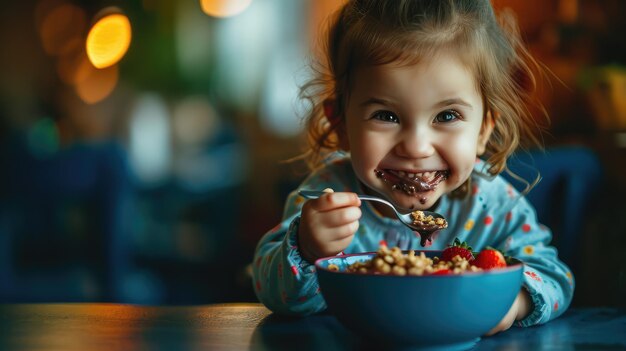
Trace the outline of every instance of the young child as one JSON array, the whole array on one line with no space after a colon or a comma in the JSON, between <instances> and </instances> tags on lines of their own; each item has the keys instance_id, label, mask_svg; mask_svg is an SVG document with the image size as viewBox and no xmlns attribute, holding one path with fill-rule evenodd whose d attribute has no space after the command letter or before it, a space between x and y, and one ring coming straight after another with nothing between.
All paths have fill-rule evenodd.
<instances>
[{"instance_id":1,"label":"young child","mask_svg":"<svg viewBox=\"0 0 626 351\"><path fill-rule=\"evenodd\" d=\"M550 246L551 231L537 222L534 208L498 174L505 170L507 157L524 141L538 143L536 124L527 109L534 83L533 67L537 66L522 45L513 22L497 21L489 0L351 0L337 14L329 31L326 71L303 88L303 95L312 101L313 108L307 120L310 145L309 159L316 168L288 198L282 222L261 239L256 250L253 274L256 294L262 303L279 314L306 315L325 310L326 304L320 292L313 263L319 258L338 254L377 251L381 242L404 249L421 249L419 233L411 231L397 220L389 208L368 202L361 203L355 192L384 197L406 212L426 209L444 214L450 225L431 241L429 249L442 250L457 237L479 251L489 245L525 262L523 287L504 319L489 334L505 330L515 323L524 327L548 322L566 311L573 295L574 281L571 272L558 258L556 250ZM296 193L299 189L321 190L334 189L318 199L306 201Z\"/></svg>"}]
</instances>

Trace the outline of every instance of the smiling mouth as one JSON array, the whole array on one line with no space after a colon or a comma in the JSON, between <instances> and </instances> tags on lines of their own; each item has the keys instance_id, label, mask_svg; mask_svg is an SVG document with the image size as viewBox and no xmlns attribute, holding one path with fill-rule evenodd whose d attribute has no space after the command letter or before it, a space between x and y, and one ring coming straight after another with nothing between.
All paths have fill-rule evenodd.
<instances>
[{"instance_id":1,"label":"smiling mouth","mask_svg":"<svg viewBox=\"0 0 626 351\"><path fill-rule=\"evenodd\" d=\"M443 181L447 179L449 175L449 170L415 173L386 169L383 170L377 169L374 171L377 177L381 179L386 183L391 184L392 190L398 190L412 196L415 195L433 190Z\"/></svg>"}]
</instances>

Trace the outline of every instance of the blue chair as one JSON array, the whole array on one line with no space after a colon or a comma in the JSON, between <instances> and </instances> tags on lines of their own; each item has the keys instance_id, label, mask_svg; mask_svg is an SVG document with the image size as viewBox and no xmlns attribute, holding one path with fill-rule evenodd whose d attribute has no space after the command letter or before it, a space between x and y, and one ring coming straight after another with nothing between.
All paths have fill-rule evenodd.
<instances>
[{"instance_id":1,"label":"blue chair","mask_svg":"<svg viewBox=\"0 0 626 351\"><path fill-rule=\"evenodd\" d=\"M19 136L3 144L0 150L0 263L0 302L77 301L116 301L120 289L119 285L130 264L130 250L132 214L131 207L133 196L129 171L123 149L114 143L77 144L46 155L33 154L26 137Z\"/></svg>"},{"instance_id":2,"label":"blue chair","mask_svg":"<svg viewBox=\"0 0 626 351\"><path fill-rule=\"evenodd\" d=\"M539 171L542 180L525 196L534 205L540 222L550 227L553 233L553 243L558 250L560 258L574 270L577 270L582 248L581 243L588 218L596 215L593 211L594 198L603 191L602 187L604 174L602 163L593 150L583 146L563 146L548 148L544 151L533 150L528 152L519 152L509 159L508 166L513 173L532 183ZM526 185L503 171L503 176L509 180L519 191L523 191Z\"/></svg>"}]
</instances>

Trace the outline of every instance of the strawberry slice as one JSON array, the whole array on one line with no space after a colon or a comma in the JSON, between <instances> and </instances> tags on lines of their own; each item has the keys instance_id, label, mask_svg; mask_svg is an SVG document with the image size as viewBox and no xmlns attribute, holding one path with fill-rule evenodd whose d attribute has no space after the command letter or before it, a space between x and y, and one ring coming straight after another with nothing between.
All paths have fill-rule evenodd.
<instances>
[{"instance_id":1,"label":"strawberry slice","mask_svg":"<svg viewBox=\"0 0 626 351\"><path fill-rule=\"evenodd\" d=\"M479 253L476 258L470 263L480 268L487 270L487 269L500 268L506 267L507 265L504 255L498 250L490 247L487 247Z\"/></svg>"},{"instance_id":2,"label":"strawberry slice","mask_svg":"<svg viewBox=\"0 0 626 351\"><path fill-rule=\"evenodd\" d=\"M453 244L448 246L447 248L443 250L442 255L442 261L451 261L457 255L469 261L475 260L472 251L472 247L468 246L466 242L462 242L456 237Z\"/></svg>"},{"instance_id":3,"label":"strawberry slice","mask_svg":"<svg viewBox=\"0 0 626 351\"><path fill-rule=\"evenodd\" d=\"M431 275L446 275L454 273L451 270L447 268L441 268L443 269L438 269L438 270L431 273Z\"/></svg>"}]
</instances>

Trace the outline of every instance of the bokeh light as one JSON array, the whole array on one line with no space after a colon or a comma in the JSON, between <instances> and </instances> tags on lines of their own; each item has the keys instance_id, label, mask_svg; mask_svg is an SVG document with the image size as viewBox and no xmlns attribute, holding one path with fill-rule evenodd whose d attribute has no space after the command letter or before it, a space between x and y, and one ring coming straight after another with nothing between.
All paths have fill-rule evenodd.
<instances>
[{"instance_id":1,"label":"bokeh light","mask_svg":"<svg viewBox=\"0 0 626 351\"><path fill-rule=\"evenodd\" d=\"M59 150L60 143L59 136L59 132L53 119L45 117L39 120L35 123L29 131L27 137L27 141L30 152L37 157L41 158L50 156Z\"/></svg>"},{"instance_id":2,"label":"bokeh light","mask_svg":"<svg viewBox=\"0 0 626 351\"><path fill-rule=\"evenodd\" d=\"M176 143L183 147L192 148L201 148L203 143L209 141L220 128L220 119L211 103L205 97L199 96L191 96L184 99L174 106L172 114L172 126L173 136Z\"/></svg>"},{"instance_id":3,"label":"bokeh light","mask_svg":"<svg viewBox=\"0 0 626 351\"><path fill-rule=\"evenodd\" d=\"M200 4L202 8L203 12L211 16L218 17L228 17L236 15L242 12L248 8L252 1L253 0L200 0Z\"/></svg>"},{"instance_id":4,"label":"bokeh light","mask_svg":"<svg viewBox=\"0 0 626 351\"><path fill-rule=\"evenodd\" d=\"M129 133L129 156L134 173L144 186L157 186L166 181L170 173L170 166L172 162L170 112L167 103L160 95L153 93L145 93L138 97L130 114Z\"/></svg>"},{"instance_id":5,"label":"bokeh light","mask_svg":"<svg viewBox=\"0 0 626 351\"><path fill-rule=\"evenodd\" d=\"M76 85L84 81L90 75L92 71L96 69L88 59L86 54L82 49L72 54L59 57L57 64L57 72L61 81L69 85Z\"/></svg>"},{"instance_id":6,"label":"bokeh light","mask_svg":"<svg viewBox=\"0 0 626 351\"><path fill-rule=\"evenodd\" d=\"M48 54L54 56L63 55L75 50L80 47L83 41L83 33L86 26L86 14L82 9L74 5L61 3L47 12L41 14L42 18L37 25L44 50Z\"/></svg>"},{"instance_id":7,"label":"bokeh light","mask_svg":"<svg viewBox=\"0 0 626 351\"><path fill-rule=\"evenodd\" d=\"M130 22L127 16L119 13L112 13L104 16L97 21L90 30L86 42L86 50L88 58L96 68L102 68L109 67L120 61L127 51L130 45L132 35ZM106 12L112 12L112 9L107 9Z\"/></svg>"},{"instance_id":8,"label":"bokeh light","mask_svg":"<svg viewBox=\"0 0 626 351\"><path fill-rule=\"evenodd\" d=\"M119 79L118 66L112 66L102 69L96 69L92 66L90 71L84 72L85 76L81 81L76 84L75 88L78 95L83 101L89 104L93 104L101 101L110 95L117 85ZM83 65L82 68L89 70L88 66Z\"/></svg>"}]
</instances>

